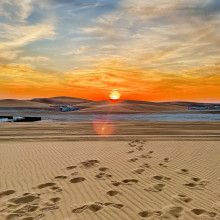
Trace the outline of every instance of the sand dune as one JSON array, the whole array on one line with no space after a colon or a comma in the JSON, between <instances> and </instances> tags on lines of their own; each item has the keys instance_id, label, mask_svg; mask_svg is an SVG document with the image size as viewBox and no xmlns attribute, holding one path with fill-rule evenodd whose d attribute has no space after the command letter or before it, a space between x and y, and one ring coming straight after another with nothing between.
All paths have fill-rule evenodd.
<instances>
[{"instance_id":1,"label":"sand dune","mask_svg":"<svg viewBox=\"0 0 220 220\"><path fill-rule=\"evenodd\" d=\"M27 108L30 107L28 108L33 107L49 107L49 105L48 104L33 102L24 100L8 99L3 99L5 100L0 100L0 107L25 107Z\"/></svg>"},{"instance_id":2,"label":"sand dune","mask_svg":"<svg viewBox=\"0 0 220 220\"><path fill-rule=\"evenodd\" d=\"M84 99L71 97L61 96L57 97L45 98L35 98L31 100L30 101L42 103L52 104L56 105L57 104L71 105L87 102L93 102L90 100Z\"/></svg>"},{"instance_id":3,"label":"sand dune","mask_svg":"<svg viewBox=\"0 0 220 220\"><path fill-rule=\"evenodd\" d=\"M133 100L120 100L116 102L113 102L109 100L95 101L71 97L60 96L62 97L42 98L38 98L27 101L23 100L8 99L4 100L0 100L0 107L24 107L28 108L35 107L48 107L52 105L74 105L80 107L80 113L87 113L85 114L92 113L148 113L169 112L176 112L180 113L187 112L187 107L192 106L208 106L212 107L220 104L207 104L203 103L183 102L153 102ZM203 113L210 113L210 111L203 111ZM72 112L68 112L65 114L72 114ZM216 114L220 112L215 111ZM192 112L195 113L195 111Z\"/></svg>"},{"instance_id":4,"label":"sand dune","mask_svg":"<svg viewBox=\"0 0 220 220\"><path fill-rule=\"evenodd\" d=\"M187 109L183 106L175 105L167 103L158 103L141 101L131 100L121 100L117 102L112 102L108 100L104 100L104 101L91 102L80 104L79 106L85 108L81 110L81 112L102 113L135 113L139 112L151 113L156 112L175 111L184 111Z\"/></svg>"},{"instance_id":5,"label":"sand dune","mask_svg":"<svg viewBox=\"0 0 220 220\"><path fill-rule=\"evenodd\" d=\"M0 144L1 177L0 182L1 189L0 194L0 219L31 220L35 219L56 220L136 220L147 219L151 220L180 219L186 220L215 219L220 219L220 192L219 188L220 168L219 158L220 150L219 142L209 141L200 142L196 141L149 141L135 139L137 140L119 141L44 142L26 143Z\"/></svg>"}]
</instances>

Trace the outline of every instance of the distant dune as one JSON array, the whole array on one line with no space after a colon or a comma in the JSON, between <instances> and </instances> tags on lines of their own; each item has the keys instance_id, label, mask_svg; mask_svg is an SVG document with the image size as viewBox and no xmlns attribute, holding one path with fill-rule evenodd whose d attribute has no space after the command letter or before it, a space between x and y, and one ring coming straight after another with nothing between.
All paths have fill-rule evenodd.
<instances>
[{"instance_id":1,"label":"distant dune","mask_svg":"<svg viewBox=\"0 0 220 220\"><path fill-rule=\"evenodd\" d=\"M3 99L5 100L0 100L0 107L25 107L29 108L34 107L49 107L49 105L48 104L33 102L24 100L8 99Z\"/></svg>"},{"instance_id":2,"label":"distant dune","mask_svg":"<svg viewBox=\"0 0 220 220\"><path fill-rule=\"evenodd\" d=\"M53 104L54 105L60 105L58 104L63 105L61 104L66 105L72 105L80 103L90 102L94 102L93 101L85 99L70 97L62 96L58 96L60 97L43 98L35 98L29 101L41 103Z\"/></svg>"},{"instance_id":3,"label":"distant dune","mask_svg":"<svg viewBox=\"0 0 220 220\"><path fill-rule=\"evenodd\" d=\"M22 100L10 99L0 100L0 107L25 107L29 108L34 107L48 107L52 105L74 105L80 107L80 113L142 113L177 112L185 112L189 106L207 106L212 107L216 105L220 105L215 103L207 103L185 102L181 101L171 102L153 102L133 100L120 100L116 102L112 102L109 100L94 101L85 99L71 97L59 96L61 97L41 98L35 98L31 100ZM67 114L72 114L72 112L67 112Z\"/></svg>"},{"instance_id":4,"label":"distant dune","mask_svg":"<svg viewBox=\"0 0 220 220\"><path fill-rule=\"evenodd\" d=\"M113 103L107 100L103 100L105 101L89 102L78 105L84 109L80 110L83 112L104 113L139 113L143 112L150 113L163 111L181 111L186 109L184 106L174 105L166 103L158 103L142 101L130 100L121 100L117 102Z\"/></svg>"},{"instance_id":5,"label":"distant dune","mask_svg":"<svg viewBox=\"0 0 220 220\"><path fill-rule=\"evenodd\" d=\"M175 101L173 102L160 102L164 104L166 104L164 103L175 105L183 106L188 107L193 107L191 106L195 107L199 107L204 106L209 107L213 107L217 105L217 106L220 105L219 103L209 103L193 102L189 102L179 101Z\"/></svg>"}]
</instances>

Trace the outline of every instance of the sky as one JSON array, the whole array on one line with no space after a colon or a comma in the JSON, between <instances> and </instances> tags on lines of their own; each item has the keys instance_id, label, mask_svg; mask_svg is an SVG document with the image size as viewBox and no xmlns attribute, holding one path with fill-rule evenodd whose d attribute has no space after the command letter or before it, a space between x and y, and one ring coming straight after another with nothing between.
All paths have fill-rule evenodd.
<instances>
[{"instance_id":1,"label":"sky","mask_svg":"<svg viewBox=\"0 0 220 220\"><path fill-rule=\"evenodd\" d=\"M112 91L116 91L121 94L121 99L131 99L151 101L173 101L177 100L190 101L220 102L220 0L96 0L0 0L0 99L10 98L27 99L38 97L68 96L96 100L106 99Z\"/></svg>"}]
</instances>

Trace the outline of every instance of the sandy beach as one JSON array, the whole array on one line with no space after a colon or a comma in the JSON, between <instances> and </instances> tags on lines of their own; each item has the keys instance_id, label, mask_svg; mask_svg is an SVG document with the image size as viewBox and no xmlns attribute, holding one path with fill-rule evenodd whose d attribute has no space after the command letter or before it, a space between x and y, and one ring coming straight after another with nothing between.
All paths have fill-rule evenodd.
<instances>
[{"instance_id":1,"label":"sandy beach","mask_svg":"<svg viewBox=\"0 0 220 220\"><path fill-rule=\"evenodd\" d=\"M53 141L46 139L42 141L22 141L17 140L11 141L2 141L0 145L1 176L0 181L0 219L33 220L39 219L56 220L106 220L177 219L189 220L198 219L220 219L220 142L212 140L208 141L195 139L190 141L170 139L153 141L147 138L133 138L121 135L121 139L117 140L118 135L111 139L100 138L91 140L84 138L84 140L66 141L61 138L61 141ZM4 127L10 123L2 123ZM15 126L25 126L21 124ZM32 130L37 131L36 127Z\"/></svg>"}]
</instances>

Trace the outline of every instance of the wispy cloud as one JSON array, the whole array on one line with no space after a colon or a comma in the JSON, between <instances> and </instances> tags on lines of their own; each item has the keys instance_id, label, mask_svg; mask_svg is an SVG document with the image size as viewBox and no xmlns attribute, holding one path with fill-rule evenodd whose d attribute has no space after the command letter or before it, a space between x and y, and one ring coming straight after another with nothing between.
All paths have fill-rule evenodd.
<instances>
[{"instance_id":1,"label":"wispy cloud","mask_svg":"<svg viewBox=\"0 0 220 220\"><path fill-rule=\"evenodd\" d=\"M50 60L48 57L38 56L34 57L23 57L19 58L23 61L32 62L40 62L38 61L42 62L46 62Z\"/></svg>"},{"instance_id":2,"label":"wispy cloud","mask_svg":"<svg viewBox=\"0 0 220 220\"><path fill-rule=\"evenodd\" d=\"M39 24L37 25L20 26L4 25L0 25L0 32L5 34L2 36L4 37L0 37L2 40L0 43L0 49L1 53L0 54L0 58L11 60L17 57L20 48L32 42L37 41L43 39L52 39L55 34L54 30L54 26L50 24Z\"/></svg>"},{"instance_id":3,"label":"wispy cloud","mask_svg":"<svg viewBox=\"0 0 220 220\"><path fill-rule=\"evenodd\" d=\"M83 54L89 51L90 47L85 45L84 45L79 48L75 50L67 52L66 52L62 55L75 55L73 54L78 55Z\"/></svg>"}]
</instances>

